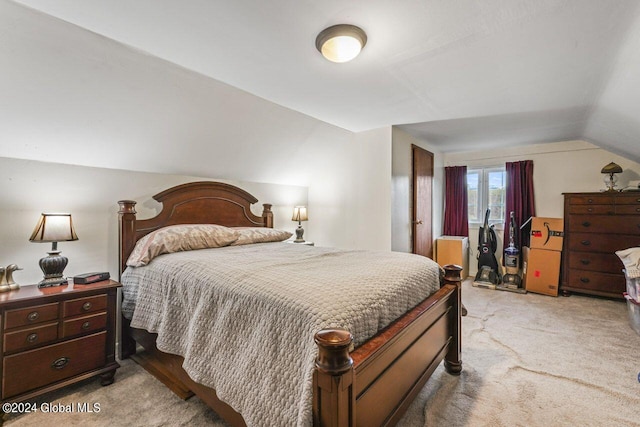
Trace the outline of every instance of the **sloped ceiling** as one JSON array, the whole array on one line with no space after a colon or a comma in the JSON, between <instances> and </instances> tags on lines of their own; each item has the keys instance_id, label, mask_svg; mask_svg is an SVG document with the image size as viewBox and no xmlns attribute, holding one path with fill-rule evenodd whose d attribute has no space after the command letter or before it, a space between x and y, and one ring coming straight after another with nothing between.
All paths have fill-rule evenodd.
<instances>
[{"instance_id":1,"label":"sloped ceiling","mask_svg":"<svg viewBox=\"0 0 640 427\"><path fill-rule=\"evenodd\" d=\"M377 0L272 0L268 1L184 0L14 0L32 8L326 122L356 132L396 124L417 138L426 140L445 152L577 139L584 139L636 161L640 161L640 1L636 0L407 0L399 1ZM360 56L349 64L336 64L325 61L315 49L315 36L324 28L341 22L360 26L368 33L368 43Z\"/></svg>"}]
</instances>

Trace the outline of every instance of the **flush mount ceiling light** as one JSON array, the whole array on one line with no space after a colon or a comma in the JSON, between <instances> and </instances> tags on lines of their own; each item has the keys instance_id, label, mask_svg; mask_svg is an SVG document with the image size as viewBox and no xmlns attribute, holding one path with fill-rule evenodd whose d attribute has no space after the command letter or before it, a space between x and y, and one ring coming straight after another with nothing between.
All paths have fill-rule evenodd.
<instances>
[{"instance_id":1,"label":"flush mount ceiling light","mask_svg":"<svg viewBox=\"0 0 640 427\"><path fill-rule=\"evenodd\" d=\"M364 31L357 26L345 24L339 24L327 28L320 32L316 39L316 46L323 56L330 61L340 63L349 61L355 58L360 52L367 42L367 37Z\"/></svg>"}]
</instances>

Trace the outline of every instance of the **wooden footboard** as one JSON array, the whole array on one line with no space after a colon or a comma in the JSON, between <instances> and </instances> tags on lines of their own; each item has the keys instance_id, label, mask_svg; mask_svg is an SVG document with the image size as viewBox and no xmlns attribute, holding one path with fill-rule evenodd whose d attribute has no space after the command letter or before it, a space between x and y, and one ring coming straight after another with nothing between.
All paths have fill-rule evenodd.
<instances>
[{"instance_id":1,"label":"wooden footboard","mask_svg":"<svg viewBox=\"0 0 640 427\"><path fill-rule=\"evenodd\" d=\"M435 294L350 354L348 350L352 341L351 333L341 330L326 330L318 332L315 337L319 350L314 377L314 425L337 427L366 426L383 426L396 424L443 358L448 372L457 376L461 371L461 317L460 266L446 266L446 284Z\"/></svg>"}]
</instances>

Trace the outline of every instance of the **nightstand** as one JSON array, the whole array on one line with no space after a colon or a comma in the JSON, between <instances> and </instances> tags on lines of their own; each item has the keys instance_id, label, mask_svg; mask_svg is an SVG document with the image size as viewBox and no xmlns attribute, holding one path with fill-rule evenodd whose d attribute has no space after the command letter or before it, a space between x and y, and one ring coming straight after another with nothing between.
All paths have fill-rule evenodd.
<instances>
[{"instance_id":1,"label":"nightstand","mask_svg":"<svg viewBox=\"0 0 640 427\"><path fill-rule=\"evenodd\" d=\"M314 242L306 241L298 243L292 240L288 240L287 243L295 244L300 245L314 246Z\"/></svg>"},{"instance_id":2,"label":"nightstand","mask_svg":"<svg viewBox=\"0 0 640 427\"><path fill-rule=\"evenodd\" d=\"M1 351L2 363L0 367L2 380L1 402L13 402L27 400L45 393L100 374L102 386L113 383L115 371L119 366L115 358L117 288L121 286L117 281L108 280L87 285L79 284L40 288L34 285L24 286L17 290L0 294Z\"/></svg>"}]
</instances>

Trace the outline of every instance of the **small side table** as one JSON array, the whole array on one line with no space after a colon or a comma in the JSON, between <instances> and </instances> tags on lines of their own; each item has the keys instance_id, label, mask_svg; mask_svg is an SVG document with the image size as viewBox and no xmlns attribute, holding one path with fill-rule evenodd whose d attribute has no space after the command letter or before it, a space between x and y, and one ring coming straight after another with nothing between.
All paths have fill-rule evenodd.
<instances>
[{"instance_id":1,"label":"small side table","mask_svg":"<svg viewBox=\"0 0 640 427\"><path fill-rule=\"evenodd\" d=\"M23 401L93 376L100 376L102 385L112 384L116 368L120 367L115 358L117 289L122 285L112 279L87 285L72 284L43 288L34 285L21 287L20 289L0 294L1 341L0 356L2 360L1 374L2 384L0 399L3 403Z\"/></svg>"}]
</instances>

